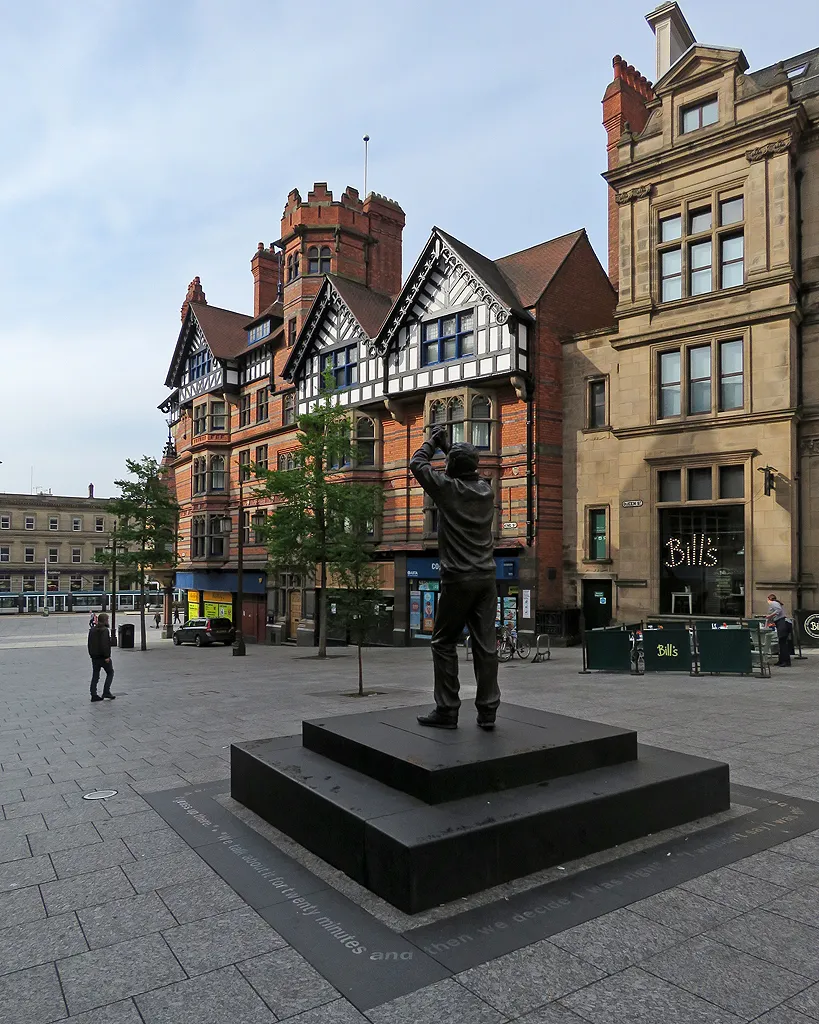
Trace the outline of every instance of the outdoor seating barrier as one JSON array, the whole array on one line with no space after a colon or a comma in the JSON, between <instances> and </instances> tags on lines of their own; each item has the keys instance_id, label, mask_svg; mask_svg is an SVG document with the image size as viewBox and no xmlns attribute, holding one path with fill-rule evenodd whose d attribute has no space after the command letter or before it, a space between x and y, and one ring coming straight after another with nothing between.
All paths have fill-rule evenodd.
<instances>
[{"instance_id":1,"label":"outdoor seating barrier","mask_svg":"<svg viewBox=\"0 0 819 1024\"><path fill-rule=\"evenodd\" d=\"M654 629L644 628L642 632L643 660L645 673L670 671L694 673L694 651L693 636L687 628L678 625L673 628Z\"/></svg>"},{"instance_id":2,"label":"outdoor seating barrier","mask_svg":"<svg viewBox=\"0 0 819 1024\"><path fill-rule=\"evenodd\" d=\"M750 626L735 625L713 628L711 623L696 623L696 636L698 673L720 674L727 673L749 675L753 673L755 647L759 653L759 662L760 674L764 676L768 670L761 652L761 639L758 628L754 631ZM757 642L754 646L752 632L757 632Z\"/></svg>"},{"instance_id":3,"label":"outdoor seating barrier","mask_svg":"<svg viewBox=\"0 0 819 1024\"><path fill-rule=\"evenodd\" d=\"M633 651L633 644L628 632L620 626L584 631L583 638L583 674L593 670L626 673L633 673L632 655Z\"/></svg>"},{"instance_id":4,"label":"outdoor seating barrier","mask_svg":"<svg viewBox=\"0 0 819 1024\"><path fill-rule=\"evenodd\" d=\"M536 640L536 649L535 654L532 660L534 664L540 662L551 659L550 642L550 635L542 633L537 635Z\"/></svg>"}]
</instances>

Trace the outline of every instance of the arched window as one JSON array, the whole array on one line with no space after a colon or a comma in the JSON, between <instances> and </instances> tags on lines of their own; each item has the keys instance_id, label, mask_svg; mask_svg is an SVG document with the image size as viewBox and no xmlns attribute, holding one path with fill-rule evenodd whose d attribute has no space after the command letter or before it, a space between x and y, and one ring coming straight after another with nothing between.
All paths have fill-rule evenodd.
<instances>
[{"instance_id":1,"label":"arched window","mask_svg":"<svg viewBox=\"0 0 819 1024\"><path fill-rule=\"evenodd\" d=\"M450 424L450 439L452 443L457 443L465 441L464 407L463 402L460 398L454 398L450 400L448 408L448 420Z\"/></svg>"},{"instance_id":2,"label":"arched window","mask_svg":"<svg viewBox=\"0 0 819 1024\"><path fill-rule=\"evenodd\" d=\"M287 258L287 282L291 281L294 278L293 267L294 258L292 254Z\"/></svg>"},{"instance_id":3,"label":"arched window","mask_svg":"<svg viewBox=\"0 0 819 1024\"><path fill-rule=\"evenodd\" d=\"M277 460L277 467L279 471L289 471L295 469L295 461L293 451L287 452L279 452Z\"/></svg>"},{"instance_id":4,"label":"arched window","mask_svg":"<svg viewBox=\"0 0 819 1024\"><path fill-rule=\"evenodd\" d=\"M320 273L325 274L330 272L330 267L331 251L329 247L325 246L321 247L320 262Z\"/></svg>"},{"instance_id":5,"label":"arched window","mask_svg":"<svg viewBox=\"0 0 819 1024\"><path fill-rule=\"evenodd\" d=\"M207 489L207 466L205 457L201 457L193 459L193 477L192 481L193 485L193 494L197 495L205 493Z\"/></svg>"},{"instance_id":6,"label":"arched window","mask_svg":"<svg viewBox=\"0 0 819 1024\"><path fill-rule=\"evenodd\" d=\"M292 391L283 395L282 408L282 425L292 425L295 420L295 393Z\"/></svg>"},{"instance_id":7,"label":"arched window","mask_svg":"<svg viewBox=\"0 0 819 1024\"><path fill-rule=\"evenodd\" d=\"M376 441L374 421L370 417L360 416L355 420L355 438L356 460L358 466L375 466L375 449Z\"/></svg>"},{"instance_id":8,"label":"arched window","mask_svg":"<svg viewBox=\"0 0 819 1024\"><path fill-rule=\"evenodd\" d=\"M298 278L300 271L299 267L300 261L300 256L299 252L295 252L293 256L294 278Z\"/></svg>"},{"instance_id":9,"label":"arched window","mask_svg":"<svg viewBox=\"0 0 819 1024\"><path fill-rule=\"evenodd\" d=\"M194 517L191 522L191 558L198 558L204 557L206 553L206 519L203 517Z\"/></svg>"},{"instance_id":10,"label":"arched window","mask_svg":"<svg viewBox=\"0 0 819 1024\"><path fill-rule=\"evenodd\" d=\"M443 402L435 400L430 407L430 415L429 419L431 424L442 424L446 422L446 408Z\"/></svg>"},{"instance_id":11,"label":"arched window","mask_svg":"<svg viewBox=\"0 0 819 1024\"><path fill-rule=\"evenodd\" d=\"M307 250L308 268L308 274L315 274L319 273L319 250L317 246L312 246Z\"/></svg>"},{"instance_id":12,"label":"arched window","mask_svg":"<svg viewBox=\"0 0 819 1024\"><path fill-rule=\"evenodd\" d=\"M221 456L214 456L211 458L210 469L211 480L210 491L224 491L225 487L225 459Z\"/></svg>"},{"instance_id":13,"label":"arched window","mask_svg":"<svg viewBox=\"0 0 819 1024\"><path fill-rule=\"evenodd\" d=\"M489 399L484 396L480 395L473 398L471 407L472 421L471 433L472 437L472 442L476 447L489 450L491 437L491 405Z\"/></svg>"}]
</instances>

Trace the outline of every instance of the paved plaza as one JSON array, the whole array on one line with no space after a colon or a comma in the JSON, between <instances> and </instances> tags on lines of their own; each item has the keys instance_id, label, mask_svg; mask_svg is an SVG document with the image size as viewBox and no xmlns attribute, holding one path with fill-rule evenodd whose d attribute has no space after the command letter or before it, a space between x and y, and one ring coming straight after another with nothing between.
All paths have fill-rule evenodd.
<instances>
[{"instance_id":1,"label":"paved plaza","mask_svg":"<svg viewBox=\"0 0 819 1024\"><path fill-rule=\"evenodd\" d=\"M409 949L415 929L443 926L457 906L407 919L278 836L228 798L230 742L297 733L303 718L424 703L432 690L428 650L366 650L366 685L380 693L361 700L348 696L356 687L356 656L340 648L323 662L307 649L249 647L246 659L233 658L229 649L175 648L151 628L149 651L115 651L114 702L89 703L85 616L19 617L0 620L0 1023L37 1024L68 1019L86 1024L255 1024L286 1020L300 1024L423 1024L445 1020L450 1024L696 1024L760 1021L766 1024L808 1024L819 1019L819 830L787 839L787 826L768 848L537 940L465 970L440 969L435 982L359 1010L316 966L310 940L287 939L231 885L162 813L162 793L193 792L277 854L275 843L342 899L358 901L358 912ZM638 730L641 742L728 761L735 785L806 801L819 801L819 713L816 692L819 651L770 678L581 675L579 650L556 650L548 663L515 662L501 666L501 686L508 701ZM528 882L483 897L512 903ZM82 795L105 788L118 791L109 800L85 801ZM473 728L471 710L465 707L462 726ZM538 881L559 880L556 868ZM481 898L462 903L480 910Z\"/></svg>"}]
</instances>

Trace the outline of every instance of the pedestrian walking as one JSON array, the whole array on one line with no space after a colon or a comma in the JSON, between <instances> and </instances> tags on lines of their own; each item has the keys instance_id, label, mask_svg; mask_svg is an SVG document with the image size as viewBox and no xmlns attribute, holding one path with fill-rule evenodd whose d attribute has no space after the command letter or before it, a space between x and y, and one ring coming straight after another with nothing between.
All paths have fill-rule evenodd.
<instances>
[{"instance_id":1,"label":"pedestrian walking","mask_svg":"<svg viewBox=\"0 0 819 1024\"><path fill-rule=\"evenodd\" d=\"M180 612L178 607L174 607L173 624L181 624Z\"/></svg>"},{"instance_id":2,"label":"pedestrian walking","mask_svg":"<svg viewBox=\"0 0 819 1024\"><path fill-rule=\"evenodd\" d=\"M96 624L97 618L96 614L92 612L90 616L89 623L89 628L93 628Z\"/></svg>"},{"instance_id":3,"label":"pedestrian walking","mask_svg":"<svg viewBox=\"0 0 819 1024\"><path fill-rule=\"evenodd\" d=\"M777 598L775 594L768 594L768 613L765 620L776 628L778 638L779 658L776 665L780 667L790 667L792 624L788 619L783 605Z\"/></svg>"},{"instance_id":4,"label":"pedestrian walking","mask_svg":"<svg viewBox=\"0 0 819 1024\"><path fill-rule=\"evenodd\" d=\"M160 627L161 619L161 614L157 611L154 616L155 626L157 629Z\"/></svg>"},{"instance_id":5,"label":"pedestrian walking","mask_svg":"<svg viewBox=\"0 0 819 1024\"><path fill-rule=\"evenodd\" d=\"M111 658L111 640L109 626L109 618L107 613L100 613L96 618L96 623L90 628L88 638L88 652L92 662L92 674L90 686L91 702L96 702L106 699L114 700L115 696L110 691L111 684L114 674L114 670ZM101 670L105 672L105 679L102 696L97 694L97 687Z\"/></svg>"}]
</instances>

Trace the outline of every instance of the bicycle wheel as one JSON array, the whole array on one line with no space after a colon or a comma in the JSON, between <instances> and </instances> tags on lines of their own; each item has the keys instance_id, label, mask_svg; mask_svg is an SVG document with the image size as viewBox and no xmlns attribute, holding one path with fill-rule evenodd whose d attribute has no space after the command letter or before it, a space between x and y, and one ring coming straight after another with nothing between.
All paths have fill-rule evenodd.
<instances>
[{"instance_id":1,"label":"bicycle wheel","mask_svg":"<svg viewBox=\"0 0 819 1024\"><path fill-rule=\"evenodd\" d=\"M524 641L519 641L516 650L519 657L524 660L528 658L530 653L530 648L529 644Z\"/></svg>"},{"instance_id":2,"label":"bicycle wheel","mask_svg":"<svg viewBox=\"0 0 819 1024\"><path fill-rule=\"evenodd\" d=\"M512 658L514 653L514 649L511 643L508 640L504 640L499 643L497 649L497 656L499 661L506 662Z\"/></svg>"}]
</instances>

